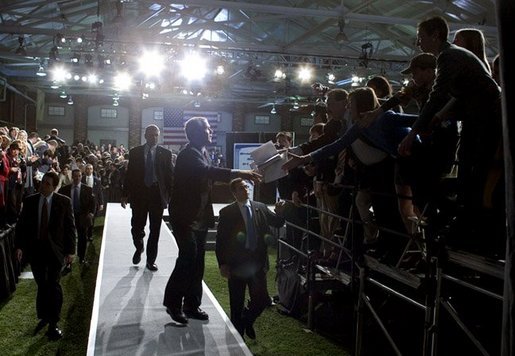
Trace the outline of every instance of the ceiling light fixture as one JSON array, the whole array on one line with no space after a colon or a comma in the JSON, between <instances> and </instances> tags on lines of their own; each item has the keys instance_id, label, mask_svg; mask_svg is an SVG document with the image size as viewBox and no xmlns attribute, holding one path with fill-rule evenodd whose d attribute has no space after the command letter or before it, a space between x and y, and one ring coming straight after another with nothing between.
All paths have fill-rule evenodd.
<instances>
[{"instance_id":1,"label":"ceiling light fixture","mask_svg":"<svg viewBox=\"0 0 515 356\"><path fill-rule=\"evenodd\" d=\"M277 112L275 105L274 103L270 112L272 114L276 114Z\"/></svg>"},{"instance_id":2,"label":"ceiling light fixture","mask_svg":"<svg viewBox=\"0 0 515 356\"><path fill-rule=\"evenodd\" d=\"M67 104L69 105L73 105L74 104L71 94L68 98L68 100Z\"/></svg>"},{"instance_id":3,"label":"ceiling light fixture","mask_svg":"<svg viewBox=\"0 0 515 356\"><path fill-rule=\"evenodd\" d=\"M44 77L48 75L47 74L43 66L44 65L40 65L36 74L36 75L40 77Z\"/></svg>"},{"instance_id":4,"label":"ceiling light fixture","mask_svg":"<svg viewBox=\"0 0 515 356\"><path fill-rule=\"evenodd\" d=\"M345 43L349 41L348 37L347 36L344 32L345 21L342 17L338 20L339 32L335 37L335 41L340 45Z\"/></svg>"},{"instance_id":5,"label":"ceiling light fixture","mask_svg":"<svg viewBox=\"0 0 515 356\"><path fill-rule=\"evenodd\" d=\"M25 56L27 55L26 50L24 46L24 38L23 36L19 36L18 39L19 47L17 48L15 53L18 55Z\"/></svg>"},{"instance_id":6,"label":"ceiling light fixture","mask_svg":"<svg viewBox=\"0 0 515 356\"><path fill-rule=\"evenodd\" d=\"M165 61L164 57L155 51L145 51L141 57L139 61L139 68L141 72L143 72L146 77L158 77L165 68Z\"/></svg>"},{"instance_id":7,"label":"ceiling light fixture","mask_svg":"<svg viewBox=\"0 0 515 356\"><path fill-rule=\"evenodd\" d=\"M198 53L190 53L184 57L184 59L180 62L181 72L186 79L190 81L200 80L204 78L206 74L207 70L206 63L205 59L201 57Z\"/></svg>"},{"instance_id":8,"label":"ceiling light fixture","mask_svg":"<svg viewBox=\"0 0 515 356\"><path fill-rule=\"evenodd\" d=\"M59 97L63 99L67 98L67 94L66 94L65 90L62 90L59 95Z\"/></svg>"},{"instance_id":9,"label":"ceiling light fixture","mask_svg":"<svg viewBox=\"0 0 515 356\"><path fill-rule=\"evenodd\" d=\"M327 74L327 79L329 84L334 84L335 79L336 79L335 75L331 72Z\"/></svg>"},{"instance_id":10,"label":"ceiling light fixture","mask_svg":"<svg viewBox=\"0 0 515 356\"><path fill-rule=\"evenodd\" d=\"M299 69L298 76L301 81L310 81L312 76L312 72L311 68L304 66L306 67L302 67Z\"/></svg>"}]
</instances>

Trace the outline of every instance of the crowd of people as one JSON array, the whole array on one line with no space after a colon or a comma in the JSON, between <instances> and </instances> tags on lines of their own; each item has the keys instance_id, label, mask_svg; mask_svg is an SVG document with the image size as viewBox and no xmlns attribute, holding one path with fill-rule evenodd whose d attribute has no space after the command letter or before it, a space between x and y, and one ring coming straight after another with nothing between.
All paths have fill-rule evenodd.
<instances>
[{"instance_id":1,"label":"crowd of people","mask_svg":"<svg viewBox=\"0 0 515 356\"><path fill-rule=\"evenodd\" d=\"M104 202L119 202L122 194L122 183L126 172L128 152L123 145L115 146L110 144L97 146L89 142L79 142L69 145L59 135L58 129L54 128L46 135L35 132L28 133L24 130L16 127L0 127L0 229L15 222L19 214L23 198L37 191L44 174L48 172L54 172L58 174L59 180L57 189L72 183L72 170L79 169L86 181L86 177L95 177L95 191L99 213L103 210Z\"/></svg>"},{"instance_id":2,"label":"crowd of people","mask_svg":"<svg viewBox=\"0 0 515 356\"><path fill-rule=\"evenodd\" d=\"M448 42L449 28L443 17L434 17L419 23L417 44L423 52L413 58L403 73L412 77L408 85L395 94L385 77L371 78L366 87L354 89L350 93L343 89L329 89L317 84L312 88L325 99L317 106L315 119L308 142L293 147L291 133L279 132L276 138L277 147L288 151L290 159L283 167L290 174L278 181L279 196L288 203L279 203L276 210L281 217L271 213L259 203L250 201L245 180L259 182L260 174L253 172L213 166L206 147L211 143L212 131L206 119L197 117L186 121L185 130L189 143L175 158L170 151L158 145L159 128L152 124L145 129L146 143L127 152L123 146L95 146L88 142L68 146L54 128L45 138L14 128L0 128L2 143L0 174L0 206L4 224L15 223L19 215L23 198L39 190L49 193L31 205L36 218L35 225L48 234L43 223L47 203L53 205L51 187L71 198L67 205L63 202L63 221L74 215L78 234L78 258L84 263L85 242L91 235L92 218L102 210L106 201L121 201L124 208L129 201L132 211L131 230L135 251L132 262L139 265L143 253L146 221L150 216L150 232L146 247L146 267L151 271L157 271L156 257L163 209L168 206L173 233L179 248L179 256L166 288L163 304L173 321L186 325L189 318L205 320L210 318L201 308L204 249L207 231L214 223L210 192L213 181L230 182L235 203L221 212L217 243L217 255L221 274L228 279L231 302L231 319L240 333L255 338L253 323L270 299L263 283L268 264L265 241L269 225L283 225L282 217L302 227L306 221L306 210L301 203L315 205L321 210L346 217L350 206L355 205L362 223L364 244L370 248L381 240L380 226L404 229L409 235L422 220L428 227L429 235L436 238L443 234L451 241L483 250L487 246L501 255L504 239L504 221L500 89L498 83L498 63L493 63L491 69L485 58L483 37L479 29L458 30L453 44ZM329 241L335 240L335 234L341 226L337 218L320 212L317 226L306 225ZM323 259L335 259L338 254L333 244L315 243L304 248L318 251ZM56 329L57 316L41 312L37 312L43 324L50 323L49 336L58 339L60 331ZM419 108L419 114L405 114L402 108L413 100ZM70 256L76 240L61 245L63 256ZM344 188L347 184L357 186L355 200ZM246 286L250 289L250 302L245 308L243 298ZM302 239L302 234L289 230L292 240ZM454 184L443 187L443 180L453 178ZM55 281L47 281L46 287L57 289ZM81 183L89 189L72 189ZM22 218L28 219L25 207ZM487 241L484 236L496 236Z\"/></svg>"}]
</instances>

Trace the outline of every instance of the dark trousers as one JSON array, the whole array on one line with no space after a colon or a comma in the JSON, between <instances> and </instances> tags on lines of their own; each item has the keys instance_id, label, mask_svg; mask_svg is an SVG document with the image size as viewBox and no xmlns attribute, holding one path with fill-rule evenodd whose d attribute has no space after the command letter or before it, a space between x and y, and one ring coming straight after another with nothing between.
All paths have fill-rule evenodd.
<instances>
[{"instance_id":1,"label":"dark trousers","mask_svg":"<svg viewBox=\"0 0 515 356\"><path fill-rule=\"evenodd\" d=\"M163 305L171 309L180 309L184 300L184 309L190 310L194 310L201 305L202 293L202 282L204 271L205 245L207 230L193 230L190 225L185 225L172 224L172 229L179 249L179 253L175 267L170 277L166 287Z\"/></svg>"},{"instance_id":2,"label":"dark trousers","mask_svg":"<svg viewBox=\"0 0 515 356\"><path fill-rule=\"evenodd\" d=\"M270 298L267 291L266 273L261 269L255 274L248 278L229 277L228 284L230 300L230 314L231 321L240 334L243 335L244 328L246 323L252 324L263 311L270 304ZM250 299L247 307L244 306L245 302L245 290L248 285Z\"/></svg>"},{"instance_id":3,"label":"dark trousers","mask_svg":"<svg viewBox=\"0 0 515 356\"><path fill-rule=\"evenodd\" d=\"M88 228L84 227L80 224L80 217L76 215L75 218L75 223L77 231L78 240L77 241L77 255L80 261L84 260L85 258L86 251L87 245L87 232Z\"/></svg>"},{"instance_id":4,"label":"dark trousers","mask_svg":"<svg viewBox=\"0 0 515 356\"><path fill-rule=\"evenodd\" d=\"M147 215L149 216L150 224L150 232L147 243L146 255L147 257L147 263L152 264L155 262L158 251L158 244L163 212L163 207L161 203L161 199L159 190L159 186L156 184L148 188L144 186L140 188L145 191L137 201L131 201L132 214L131 225L131 231L134 245L138 250L142 250L144 246L143 241L145 234L144 230L147 220Z\"/></svg>"},{"instance_id":5,"label":"dark trousers","mask_svg":"<svg viewBox=\"0 0 515 356\"><path fill-rule=\"evenodd\" d=\"M36 283L38 287L37 291L36 304L37 317L42 320L46 320L51 324L55 324L59 321L63 300L63 295L60 280L62 265L52 253L48 242L41 242L40 248L36 249L39 255L33 256L31 263L31 268Z\"/></svg>"}]
</instances>

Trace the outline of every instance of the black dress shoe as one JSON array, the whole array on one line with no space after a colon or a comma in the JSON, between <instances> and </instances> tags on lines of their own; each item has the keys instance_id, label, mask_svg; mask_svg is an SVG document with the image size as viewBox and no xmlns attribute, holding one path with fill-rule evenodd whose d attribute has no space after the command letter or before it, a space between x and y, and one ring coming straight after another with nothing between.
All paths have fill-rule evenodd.
<instances>
[{"instance_id":1,"label":"black dress shoe","mask_svg":"<svg viewBox=\"0 0 515 356\"><path fill-rule=\"evenodd\" d=\"M138 264L140 263L141 259L141 255L143 251L144 250L137 249L134 254L132 260L133 264L137 265Z\"/></svg>"},{"instance_id":2,"label":"black dress shoe","mask_svg":"<svg viewBox=\"0 0 515 356\"><path fill-rule=\"evenodd\" d=\"M256 334L255 330L253 326L253 323L247 323L245 327L245 332L247 336L251 339L256 339Z\"/></svg>"},{"instance_id":3,"label":"black dress shoe","mask_svg":"<svg viewBox=\"0 0 515 356\"><path fill-rule=\"evenodd\" d=\"M167 308L166 311L171 317L172 319L178 323L183 324L188 324L188 320L185 314L179 309L177 309Z\"/></svg>"},{"instance_id":4,"label":"black dress shoe","mask_svg":"<svg viewBox=\"0 0 515 356\"><path fill-rule=\"evenodd\" d=\"M46 334L49 340L54 341L61 339L63 337L63 333L62 332L57 326L58 325L52 325L54 326L49 326L48 330Z\"/></svg>"},{"instance_id":5,"label":"black dress shoe","mask_svg":"<svg viewBox=\"0 0 515 356\"><path fill-rule=\"evenodd\" d=\"M44 319L41 319L37 325L33 333L33 335L35 335L39 333L48 323L48 321Z\"/></svg>"},{"instance_id":6,"label":"black dress shoe","mask_svg":"<svg viewBox=\"0 0 515 356\"><path fill-rule=\"evenodd\" d=\"M195 308L197 309L189 310L184 310L184 313L188 318L200 320L206 321L204 320L209 320L209 318L208 314L199 308Z\"/></svg>"},{"instance_id":7,"label":"black dress shoe","mask_svg":"<svg viewBox=\"0 0 515 356\"><path fill-rule=\"evenodd\" d=\"M158 270L158 268L156 264L154 263L147 263L146 265L147 269L154 272Z\"/></svg>"}]
</instances>

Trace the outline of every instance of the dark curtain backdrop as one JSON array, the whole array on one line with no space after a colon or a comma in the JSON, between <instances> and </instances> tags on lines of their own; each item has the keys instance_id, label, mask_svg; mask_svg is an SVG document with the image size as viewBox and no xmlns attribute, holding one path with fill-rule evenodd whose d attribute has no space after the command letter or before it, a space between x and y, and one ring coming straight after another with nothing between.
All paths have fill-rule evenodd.
<instances>
[{"instance_id":1,"label":"dark curtain backdrop","mask_svg":"<svg viewBox=\"0 0 515 356\"><path fill-rule=\"evenodd\" d=\"M504 153L506 176L506 203L508 226L504 296L503 315L502 356L515 356L515 306L514 297L515 269L514 265L515 259L515 170L513 159L515 155L515 110L513 101L508 100L515 98L515 61L513 36L515 32L512 21L515 17L515 0L497 0L497 14L499 35L501 79L503 91L503 125Z\"/></svg>"}]
</instances>

